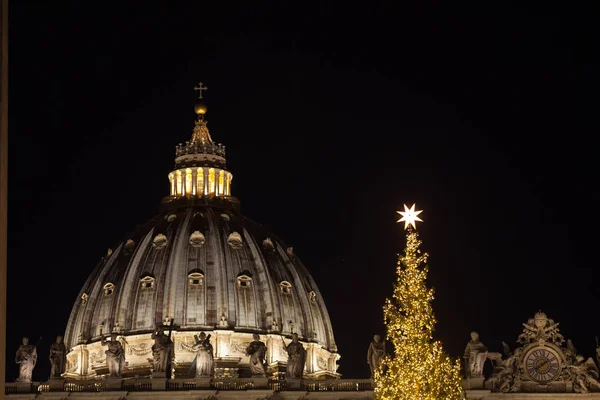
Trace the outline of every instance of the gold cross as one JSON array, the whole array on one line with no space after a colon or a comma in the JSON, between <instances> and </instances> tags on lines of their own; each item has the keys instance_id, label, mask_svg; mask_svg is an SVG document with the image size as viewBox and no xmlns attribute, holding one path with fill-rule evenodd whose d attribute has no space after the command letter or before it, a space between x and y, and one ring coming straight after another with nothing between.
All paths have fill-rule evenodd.
<instances>
[{"instance_id":1,"label":"gold cross","mask_svg":"<svg viewBox=\"0 0 600 400\"><path fill-rule=\"evenodd\" d=\"M195 91L199 91L199 97L197 98L202 99L203 97L203 91L209 89L205 86L204 86L202 82L199 82L199 86L194 88Z\"/></svg>"}]
</instances>

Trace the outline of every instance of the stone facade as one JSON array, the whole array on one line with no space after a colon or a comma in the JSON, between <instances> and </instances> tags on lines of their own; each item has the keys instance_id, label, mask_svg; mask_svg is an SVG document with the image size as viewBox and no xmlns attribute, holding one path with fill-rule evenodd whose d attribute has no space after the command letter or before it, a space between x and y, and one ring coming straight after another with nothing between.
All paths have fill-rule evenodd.
<instances>
[{"instance_id":1,"label":"stone facade","mask_svg":"<svg viewBox=\"0 0 600 400\"><path fill-rule=\"evenodd\" d=\"M219 360L236 360L234 377L243 377L248 375L249 361L249 356L245 354L245 349L252 340L252 333L238 332L230 330L204 331L211 336L211 342L215 351L215 359L218 365ZM105 349L99 341L74 346L67 357L67 366L65 377L73 379L88 379L101 376L107 373ZM126 353L126 364L124 370L124 377L147 376L151 375L151 365L147 359L153 356L151 350L153 341L148 334L127 335L120 339ZM336 377L338 355L327 350L313 342L302 342L307 351L307 357L305 369L305 375L310 378L329 377ZM172 335L175 348L174 377L187 377L189 368L196 354L192 349L195 331L174 331ZM267 363L273 373L279 369L283 370L288 358L282 343L288 344L291 340L279 334L266 334L260 338L267 344Z\"/></svg>"}]
</instances>

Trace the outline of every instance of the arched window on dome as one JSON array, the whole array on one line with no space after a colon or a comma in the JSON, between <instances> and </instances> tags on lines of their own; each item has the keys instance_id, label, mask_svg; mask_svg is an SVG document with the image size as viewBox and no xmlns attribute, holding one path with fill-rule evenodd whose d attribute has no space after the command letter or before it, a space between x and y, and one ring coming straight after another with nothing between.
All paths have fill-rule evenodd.
<instances>
[{"instance_id":1,"label":"arched window on dome","mask_svg":"<svg viewBox=\"0 0 600 400\"><path fill-rule=\"evenodd\" d=\"M89 298L89 295L87 293L83 293L81 297L81 303L82 305L86 305Z\"/></svg>"},{"instance_id":2,"label":"arched window on dome","mask_svg":"<svg viewBox=\"0 0 600 400\"><path fill-rule=\"evenodd\" d=\"M251 287L252 282L252 278L248 275L244 274L237 276L238 286L239 287L243 288L247 288Z\"/></svg>"},{"instance_id":3,"label":"arched window on dome","mask_svg":"<svg viewBox=\"0 0 600 400\"><path fill-rule=\"evenodd\" d=\"M313 290L314 291L310 291L308 294L309 299L312 303L316 303L316 296L317 298L315 291Z\"/></svg>"},{"instance_id":4,"label":"arched window on dome","mask_svg":"<svg viewBox=\"0 0 600 400\"><path fill-rule=\"evenodd\" d=\"M140 281L141 287L143 289L152 289L154 288L155 278L150 274L144 274Z\"/></svg>"},{"instance_id":5,"label":"arched window on dome","mask_svg":"<svg viewBox=\"0 0 600 400\"><path fill-rule=\"evenodd\" d=\"M188 275L188 281L190 286L202 286L204 282L204 275L200 272L193 272Z\"/></svg>"},{"instance_id":6,"label":"arched window on dome","mask_svg":"<svg viewBox=\"0 0 600 400\"><path fill-rule=\"evenodd\" d=\"M104 292L105 296L109 296L113 294L114 293L115 285L112 283L106 283L103 287Z\"/></svg>"},{"instance_id":7,"label":"arched window on dome","mask_svg":"<svg viewBox=\"0 0 600 400\"><path fill-rule=\"evenodd\" d=\"M247 328L257 326L257 312L256 308L257 306L254 292L252 272L245 270L237 275L237 296L235 296L236 310L238 311L236 315L236 326Z\"/></svg>"},{"instance_id":8,"label":"arched window on dome","mask_svg":"<svg viewBox=\"0 0 600 400\"><path fill-rule=\"evenodd\" d=\"M212 288L206 288L205 281L205 275L203 271L199 269L193 269L188 272L188 286L186 292L185 324L189 326L202 325L206 323L206 310L207 306L206 291Z\"/></svg>"},{"instance_id":9,"label":"arched window on dome","mask_svg":"<svg viewBox=\"0 0 600 400\"><path fill-rule=\"evenodd\" d=\"M291 294L291 283L287 281L282 281L280 284L281 292L284 294Z\"/></svg>"}]
</instances>

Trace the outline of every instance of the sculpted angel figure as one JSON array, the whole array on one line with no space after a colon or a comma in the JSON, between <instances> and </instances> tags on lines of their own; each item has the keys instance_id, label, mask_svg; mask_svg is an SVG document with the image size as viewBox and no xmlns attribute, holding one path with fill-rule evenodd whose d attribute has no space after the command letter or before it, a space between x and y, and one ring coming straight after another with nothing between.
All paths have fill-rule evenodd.
<instances>
[{"instance_id":1,"label":"sculpted angel figure","mask_svg":"<svg viewBox=\"0 0 600 400\"><path fill-rule=\"evenodd\" d=\"M292 341L286 346L284 345L288 355L286 378L301 379L303 376L303 372L305 364L306 355L306 351L303 346L298 340L298 336L295 332L292 335Z\"/></svg>"},{"instance_id":2,"label":"sculpted angel figure","mask_svg":"<svg viewBox=\"0 0 600 400\"><path fill-rule=\"evenodd\" d=\"M197 352L196 360L196 377L209 377L213 375L214 367L214 363L213 348L210 342L210 335L206 336L205 332L201 332L199 336L196 340L196 344L191 349Z\"/></svg>"},{"instance_id":3,"label":"sculpted angel figure","mask_svg":"<svg viewBox=\"0 0 600 400\"><path fill-rule=\"evenodd\" d=\"M483 368L487 355L488 348L480 341L478 332L470 332L471 340L467 344L464 353L464 357L466 361L467 377L483 377Z\"/></svg>"},{"instance_id":4,"label":"sculpted angel figure","mask_svg":"<svg viewBox=\"0 0 600 400\"><path fill-rule=\"evenodd\" d=\"M50 347L49 357L51 365L51 371L50 378L60 378L66 369L66 348L63 342L63 336L57 336L56 341Z\"/></svg>"},{"instance_id":5,"label":"sculpted angel figure","mask_svg":"<svg viewBox=\"0 0 600 400\"><path fill-rule=\"evenodd\" d=\"M148 360L153 364L153 372L164 373L170 373L171 365L171 361L174 356L174 347L170 335L166 335L161 327L158 325L150 337L155 341L152 347L152 352L153 358Z\"/></svg>"},{"instance_id":6,"label":"sculpted angel figure","mask_svg":"<svg viewBox=\"0 0 600 400\"><path fill-rule=\"evenodd\" d=\"M19 382L31 382L32 373L37 361L37 349L35 345L29 344L29 337L22 337L22 343L16 352L15 361L19 366L19 376L17 380Z\"/></svg>"},{"instance_id":7,"label":"sculpted angel figure","mask_svg":"<svg viewBox=\"0 0 600 400\"><path fill-rule=\"evenodd\" d=\"M377 334L373 336L373 341L370 343L367 354L367 362L370 368L371 374L371 378L374 378L375 373L378 369L381 363L382 359L386 355L385 342L381 340L381 336Z\"/></svg>"},{"instance_id":8,"label":"sculpted angel figure","mask_svg":"<svg viewBox=\"0 0 600 400\"><path fill-rule=\"evenodd\" d=\"M498 366L499 370L493 374L490 378L494 383L494 387L502 393L515 392L519 390L520 384L520 376L518 372L518 360L522 354L522 348L520 347L513 352L511 352L510 347L504 342L502 342L503 352L506 359Z\"/></svg>"},{"instance_id":9,"label":"sculpted angel figure","mask_svg":"<svg viewBox=\"0 0 600 400\"><path fill-rule=\"evenodd\" d=\"M102 338L101 343L102 346L107 346L108 348L105 352L106 356L106 360L109 371L110 377L114 378L118 378L122 377L122 373L123 367L125 363L125 352L121 342L117 340L117 334L114 332L110 334L111 340L107 341L105 337Z\"/></svg>"},{"instance_id":10,"label":"sculpted angel figure","mask_svg":"<svg viewBox=\"0 0 600 400\"><path fill-rule=\"evenodd\" d=\"M246 354L250 356L250 369L253 376L266 376L267 369L266 360L266 352L267 348L264 342L260 341L260 336L257 334L253 334L253 340L246 349Z\"/></svg>"},{"instance_id":11,"label":"sculpted angel figure","mask_svg":"<svg viewBox=\"0 0 600 400\"><path fill-rule=\"evenodd\" d=\"M573 381L573 390L577 393L589 393L591 388L600 389L600 382L597 381L600 377L600 374L598 369L592 358L588 358L584 363L584 357L578 354L571 340L568 340L566 354L568 363L566 367L568 375Z\"/></svg>"}]
</instances>

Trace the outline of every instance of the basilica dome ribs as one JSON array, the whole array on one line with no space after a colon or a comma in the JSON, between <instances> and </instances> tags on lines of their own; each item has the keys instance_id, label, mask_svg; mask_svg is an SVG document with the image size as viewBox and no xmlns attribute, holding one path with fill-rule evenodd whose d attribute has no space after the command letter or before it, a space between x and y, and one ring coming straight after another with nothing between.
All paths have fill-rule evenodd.
<instances>
[{"instance_id":1,"label":"basilica dome ribs","mask_svg":"<svg viewBox=\"0 0 600 400\"><path fill-rule=\"evenodd\" d=\"M157 325L173 320L174 325L175 357L178 371L185 371L193 359L193 335L201 331L211 332L216 361L238 359L241 375L249 360L243 351L252 339L252 333L258 333L268 345L268 362L274 371L288 360L282 344L289 343L292 333L298 334L308 351L305 372L307 376L338 377L336 362L339 358L328 313L322 297L312 277L290 247L264 227L239 213L239 201L231 195L232 174L226 169L225 147L212 141L204 117L205 107L195 107L198 114L191 140L176 146L175 169L169 174L170 192L163 200L159 214L140 226L104 256L89 277L78 296L67 325L65 340L69 348L67 376L84 378L105 373L106 362L100 342L103 336L115 331L122 337L127 357L126 376L141 375L150 372L151 342L150 335Z\"/></svg>"}]
</instances>

